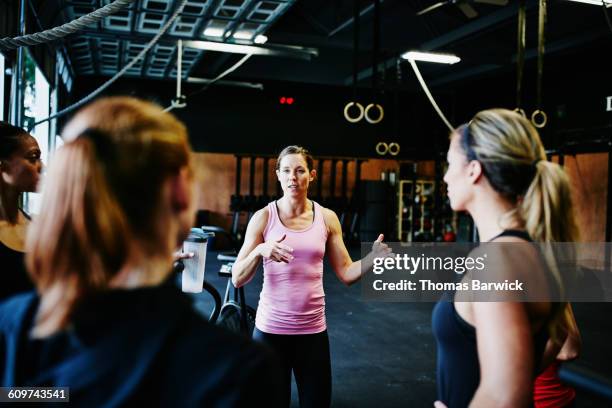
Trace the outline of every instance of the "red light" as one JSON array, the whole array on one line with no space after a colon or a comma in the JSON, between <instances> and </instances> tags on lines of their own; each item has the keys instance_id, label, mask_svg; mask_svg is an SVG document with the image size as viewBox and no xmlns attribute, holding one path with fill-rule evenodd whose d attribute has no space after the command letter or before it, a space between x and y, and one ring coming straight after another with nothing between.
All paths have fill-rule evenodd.
<instances>
[{"instance_id":1,"label":"red light","mask_svg":"<svg viewBox=\"0 0 612 408\"><path fill-rule=\"evenodd\" d=\"M293 105L294 99L293 97L292 97L288 97L286 100L287 104L291 105L292 103Z\"/></svg>"},{"instance_id":2,"label":"red light","mask_svg":"<svg viewBox=\"0 0 612 408\"><path fill-rule=\"evenodd\" d=\"M284 96L279 98L281 99L279 100L281 104L285 104L287 100L287 104L288 103L287 99Z\"/></svg>"}]
</instances>

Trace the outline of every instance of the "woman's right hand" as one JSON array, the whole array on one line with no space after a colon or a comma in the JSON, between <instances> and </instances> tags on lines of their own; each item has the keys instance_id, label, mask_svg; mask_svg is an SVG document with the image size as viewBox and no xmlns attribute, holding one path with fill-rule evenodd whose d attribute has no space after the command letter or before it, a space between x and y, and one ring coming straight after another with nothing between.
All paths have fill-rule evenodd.
<instances>
[{"instance_id":1,"label":"woman's right hand","mask_svg":"<svg viewBox=\"0 0 612 408\"><path fill-rule=\"evenodd\" d=\"M259 253L262 257L266 259L270 259L276 262L283 262L287 263L294 259L292 253L294 249L282 243L286 238L286 234L277 240L270 240L263 243L259 245Z\"/></svg>"}]
</instances>

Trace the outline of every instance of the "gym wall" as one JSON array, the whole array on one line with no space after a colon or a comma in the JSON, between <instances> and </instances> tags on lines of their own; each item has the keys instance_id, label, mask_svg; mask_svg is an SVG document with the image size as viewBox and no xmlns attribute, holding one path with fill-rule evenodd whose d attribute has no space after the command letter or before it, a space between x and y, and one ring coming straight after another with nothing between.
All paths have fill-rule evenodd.
<instances>
[{"instance_id":1,"label":"gym wall","mask_svg":"<svg viewBox=\"0 0 612 408\"><path fill-rule=\"evenodd\" d=\"M235 193L236 159L233 154L207 153L195 153L195 169L199 193L198 209L209 211L211 224L229 228L231 221L231 216L229 210L231 195ZM361 180L380 180L382 172L389 170L398 173L400 164L395 160L371 159L362 164ZM260 196L263 192L263 159L256 160L256 176L254 184L254 193ZM417 177L434 178L434 161L420 162L417 168ZM247 194L249 187L249 175L250 161L245 158L242 162L241 194ZM268 172L269 194L274 198L278 184L274 170L274 160L270 160ZM324 164L324 172L322 190L324 196L328 196L330 192L330 172L331 162L327 160ZM355 183L355 164L351 161L348 168L347 180L348 196L352 196ZM336 171L335 196L341 196L341 179L340 162ZM311 191L316 191L317 187L316 182L311 185ZM318 164L315 159L315 169Z\"/></svg>"},{"instance_id":2,"label":"gym wall","mask_svg":"<svg viewBox=\"0 0 612 408\"><path fill-rule=\"evenodd\" d=\"M571 180L573 197L578 224L581 230L581 242L605 242L607 188L608 184L608 153L597 153L595 154L584 154L564 157L564 166ZM596 258L602 254L595 254Z\"/></svg>"}]
</instances>

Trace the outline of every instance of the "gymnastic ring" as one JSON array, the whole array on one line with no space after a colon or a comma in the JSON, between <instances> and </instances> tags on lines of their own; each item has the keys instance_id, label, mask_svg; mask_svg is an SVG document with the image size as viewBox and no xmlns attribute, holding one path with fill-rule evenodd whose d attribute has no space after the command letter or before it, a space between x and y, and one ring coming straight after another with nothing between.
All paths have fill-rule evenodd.
<instances>
[{"instance_id":1,"label":"gymnastic ring","mask_svg":"<svg viewBox=\"0 0 612 408\"><path fill-rule=\"evenodd\" d=\"M527 118L527 116L525 112L522 108L518 108L518 107L514 109L514 112L518 113L525 118Z\"/></svg>"},{"instance_id":2,"label":"gymnastic ring","mask_svg":"<svg viewBox=\"0 0 612 408\"><path fill-rule=\"evenodd\" d=\"M380 104L370 103L365 109L365 120L371 124L376 124L382 121L384 117L384 110L382 106ZM377 107L379 111L379 118L375 119L370 118L369 113L369 112L373 107Z\"/></svg>"},{"instance_id":3,"label":"gymnastic ring","mask_svg":"<svg viewBox=\"0 0 612 408\"><path fill-rule=\"evenodd\" d=\"M388 145L388 151L390 155L395 156L399 154L400 150L400 145L397 143L393 142Z\"/></svg>"},{"instance_id":4,"label":"gymnastic ring","mask_svg":"<svg viewBox=\"0 0 612 408\"><path fill-rule=\"evenodd\" d=\"M531 116L531 121L533 125L537 128L542 128L546 126L547 122L547 116L545 112L541 110L538 109L533 112ZM541 117L541 121L536 120L539 117Z\"/></svg>"},{"instance_id":5,"label":"gymnastic ring","mask_svg":"<svg viewBox=\"0 0 612 408\"><path fill-rule=\"evenodd\" d=\"M375 151L376 149L376 153L382 156L389 152L389 145L386 144L388 143L383 142L379 142L376 146Z\"/></svg>"},{"instance_id":6,"label":"gymnastic ring","mask_svg":"<svg viewBox=\"0 0 612 408\"><path fill-rule=\"evenodd\" d=\"M356 123L360 121L364 116L364 106L357 102L348 102L344 109L344 115L345 119L351 123ZM358 108L359 112L359 115L355 117L350 117L349 114L349 110L352 105L354 105Z\"/></svg>"}]
</instances>

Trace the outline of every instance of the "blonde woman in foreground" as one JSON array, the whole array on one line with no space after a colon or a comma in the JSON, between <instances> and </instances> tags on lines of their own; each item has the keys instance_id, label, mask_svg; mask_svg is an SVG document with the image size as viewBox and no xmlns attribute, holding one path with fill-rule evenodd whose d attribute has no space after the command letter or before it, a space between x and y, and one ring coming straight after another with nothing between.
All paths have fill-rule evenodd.
<instances>
[{"instance_id":1,"label":"blonde woman in foreground","mask_svg":"<svg viewBox=\"0 0 612 408\"><path fill-rule=\"evenodd\" d=\"M533 242L571 242L577 240L578 230L575 222L568 178L560 166L547 160L539 135L531 123L517 113L502 109L481 111L469 122L452 133L447 157L448 169L444 177L451 205L455 211L467 211L472 217L482 242L524 243ZM561 330L566 304L551 301L529 302L461 302L451 298L438 302L433 313L433 331L438 345L437 379L439 397L435 407L529 407L533 402L532 391L535 377L556 355L567 337L567 331ZM516 265L516 271L546 290L551 300L563 289L561 281L554 278L542 260L536 247L526 245L520 260L511 257L496 260L502 264Z\"/></svg>"},{"instance_id":2,"label":"blonde woman in foreground","mask_svg":"<svg viewBox=\"0 0 612 408\"><path fill-rule=\"evenodd\" d=\"M276 385L280 370L267 352L247 339L239 338L209 324L192 309L190 301L171 282L172 252L186 236L194 220L194 180L191 152L185 127L173 116L150 103L127 97L103 98L80 111L67 125L63 133L65 144L55 155L44 190L41 214L31 226L26 248L28 270L38 292L15 297L0 305L0 386L69 386L71 406L208 406L278 405L279 392Z\"/></svg>"}]
</instances>

